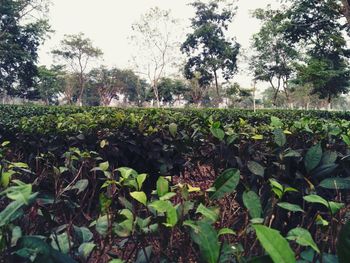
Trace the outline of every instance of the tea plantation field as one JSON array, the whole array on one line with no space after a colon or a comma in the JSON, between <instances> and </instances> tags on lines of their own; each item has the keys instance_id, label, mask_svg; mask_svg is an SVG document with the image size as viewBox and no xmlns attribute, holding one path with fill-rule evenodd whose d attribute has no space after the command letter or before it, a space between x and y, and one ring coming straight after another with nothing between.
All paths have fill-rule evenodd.
<instances>
[{"instance_id":1,"label":"tea plantation field","mask_svg":"<svg viewBox=\"0 0 350 263\"><path fill-rule=\"evenodd\" d=\"M52 263L79 262L174 262L295 263L350 263L350 257L350 127L350 113L344 112L263 110L255 113L247 110L191 109L129 109L70 107L8 106L0 106L0 262L41 262Z\"/></svg>"}]
</instances>

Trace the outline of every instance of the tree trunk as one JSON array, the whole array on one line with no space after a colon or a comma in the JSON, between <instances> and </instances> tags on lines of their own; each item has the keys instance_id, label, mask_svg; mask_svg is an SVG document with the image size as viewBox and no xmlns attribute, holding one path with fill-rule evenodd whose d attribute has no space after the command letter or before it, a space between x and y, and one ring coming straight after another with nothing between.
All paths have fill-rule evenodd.
<instances>
[{"instance_id":1,"label":"tree trunk","mask_svg":"<svg viewBox=\"0 0 350 263\"><path fill-rule=\"evenodd\" d=\"M153 89L157 105L157 108L160 108L160 102L158 88L156 84L154 82Z\"/></svg>"},{"instance_id":2,"label":"tree trunk","mask_svg":"<svg viewBox=\"0 0 350 263\"><path fill-rule=\"evenodd\" d=\"M79 94L77 100L77 104L78 106L82 106L82 99L84 91L84 87L85 89L84 84L83 73L81 73L79 79Z\"/></svg>"},{"instance_id":3,"label":"tree trunk","mask_svg":"<svg viewBox=\"0 0 350 263\"><path fill-rule=\"evenodd\" d=\"M256 112L256 80L254 81L253 92L253 111Z\"/></svg>"},{"instance_id":4,"label":"tree trunk","mask_svg":"<svg viewBox=\"0 0 350 263\"><path fill-rule=\"evenodd\" d=\"M330 95L327 100L327 109L329 112L332 108L332 99Z\"/></svg>"},{"instance_id":5,"label":"tree trunk","mask_svg":"<svg viewBox=\"0 0 350 263\"><path fill-rule=\"evenodd\" d=\"M219 92L219 88L217 74L216 70L214 70L214 74L215 84L216 91L218 98L220 96Z\"/></svg>"}]
</instances>

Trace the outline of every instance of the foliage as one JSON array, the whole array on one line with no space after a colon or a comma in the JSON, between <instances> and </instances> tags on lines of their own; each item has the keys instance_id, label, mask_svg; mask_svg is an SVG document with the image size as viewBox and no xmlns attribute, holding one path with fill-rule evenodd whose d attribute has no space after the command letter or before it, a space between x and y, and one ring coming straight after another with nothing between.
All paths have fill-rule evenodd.
<instances>
[{"instance_id":1,"label":"foliage","mask_svg":"<svg viewBox=\"0 0 350 263\"><path fill-rule=\"evenodd\" d=\"M303 45L308 56L306 60L306 65L299 66L299 75L298 79L303 83L310 83L314 86L312 93L318 94L320 98L327 98L329 105L333 98L343 93L347 93L348 85L349 66L347 61L349 56L349 51L346 45L344 26L340 18L342 9L340 1L318 1L314 0L310 1L301 0L293 1L293 5L286 11L285 16L286 20L284 33L287 40L292 44L299 44ZM306 15L311 13L313 15Z\"/></svg>"},{"instance_id":2,"label":"foliage","mask_svg":"<svg viewBox=\"0 0 350 263\"><path fill-rule=\"evenodd\" d=\"M82 106L82 100L84 93L86 84L86 80L85 76L88 64L88 63L92 62L90 60L100 57L103 53L99 48L94 47L92 42L88 37L87 39L83 33L81 33L74 35L65 35L65 39L62 40L60 48L52 51L54 55L64 60L71 69L74 74L76 74L78 81L77 104Z\"/></svg>"},{"instance_id":3,"label":"foliage","mask_svg":"<svg viewBox=\"0 0 350 263\"><path fill-rule=\"evenodd\" d=\"M72 260L83 262L106 262L117 259L134 262L169 262L173 259L212 262L293 262L300 258L306 262L336 260L338 252L340 262L346 262L348 249L348 224L337 234L348 215L350 116L347 112L289 111L257 111L213 110L120 109L76 107L27 107L1 106L2 119L0 125L1 142L0 153L1 205L0 220L1 256L16 262L28 257L32 261L49 258L55 263L58 257L65 262ZM209 169L202 174L203 167Z\"/></svg>"},{"instance_id":4,"label":"foliage","mask_svg":"<svg viewBox=\"0 0 350 263\"><path fill-rule=\"evenodd\" d=\"M56 66L50 69L49 69L44 66L40 66L38 69L38 76L36 80L36 84L35 87L38 93L38 98L44 101L46 105L53 104L57 104L58 96L62 91L62 87L64 86L64 80L63 76L64 74L60 66Z\"/></svg>"},{"instance_id":5,"label":"foliage","mask_svg":"<svg viewBox=\"0 0 350 263\"><path fill-rule=\"evenodd\" d=\"M188 59L184 69L184 74L187 79L192 79L196 76L196 72L200 74L199 83L202 86L208 86L214 81L218 97L219 95L219 73L227 82L237 72L237 56L239 51L240 45L233 40L229 40L225 37L225 33L228 29L228 25L232 20L235 13L230 7L226 7L221 10L218 2L212 1L207 4L200 1L196 1L191 4L196 10L195 16L191 21L191 26L194 32L187 35L187 38L181 47L182 52L187 54Z\"/></svg>"},{"instance_id":6,"label":"foliage","mask_svg":"<svg viewBox=\"0 0 350 263\"><path fill-rule=\"evenodd\" d=\"M149 11L140 17L140 20L132 25L133 34L131 39L137 51L137 55L134 59L136 64L137 71L146 77L149 83L158 107L160 107L160 101L161 99L158 86L161 80L169 70L169 65L175 65L174 61L175 57L176 48L178 45L178 36L174 34L174 29L178 22L177 20L173 18L170 10L163 10L157 7L149 9Z\"/></svg>"},{"instance_id":7,"label":"foliage","mask_svg":"<svg viewBox=\"0 0 350 263\"><path fill-rule=\"evenodd\" d=\"M47 11L47 1L35 0L24 1L2 0L0 7L0 93L5 93L12 96L19 96L29 98L32 96L30 89L33 87L34 79L38 73L37 65L38 55L38 49L41 42L45 39L47 34L50 29L48 22L44 15Z\"/></svg>"},{"instance_id":8,"label":"foliage","mask_svg":"<svg viewBox=\"0 0 350 263\"><path fill-rule=\"evenodd\" d=\"M290 101L289 81L291 78L293 71L293 65L300 55L295 48L288 43L284 38L283 33L283 6L281 10L272 10L269 8L266 10L259 9L254 11L254 17L263 22L263 24L259 32L254 35L252 46L255 52L255 53L250 60L250 67L253 72L255 80L268 82L274 93L272 101L276 104L278 94L282 89L285 94L287 101Z\"/></svg>"}]
</instances>

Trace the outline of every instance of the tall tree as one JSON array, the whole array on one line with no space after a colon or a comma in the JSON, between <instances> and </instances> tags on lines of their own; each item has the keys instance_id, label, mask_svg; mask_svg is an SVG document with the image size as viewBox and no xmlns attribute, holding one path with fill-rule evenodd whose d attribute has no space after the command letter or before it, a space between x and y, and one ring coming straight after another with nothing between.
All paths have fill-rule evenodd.
<instances>
[{"instance_id":1,"label":"tall tree","mask_svg":"<svg viewBox=\"0 0 350 263\"><path fill-rule=\"evenodd\" d=\"M207 86L214 82L216 92L219 97L219 79L220 75L226 80L230 80L237 70L237 56L239 52L240 45L233 39L227 39L225 35L232 20L235 14L234 10L228 6L221 9L219 3L225 1L212 1L207 4L200 1L196 1L191 4L196 10L195 17L191 19L191 25L193 32L187 35L186 41L182 44L181 49L189 58L185 66L185 76L188 80L194 78L197 72L201 75L199 82L201 86Z\"/></svg>"},{"instance_id":2,"label":"tall tree","mask_svg":"<svg viewBox=\"0 0 350 263\"><path fill-rule=\"evenodd\" d=\"M96 69L91 70L88 75L89 85L94 88L97 92L99 96L101 105L105 106L109 106L113 98L115 98L124 90L126 85L123 81L122 75L123 73L122 71L116 68L109 69L103 66Z\"/></svg>"},{"instance_id":3,"label":"tall tree","mask_svg":"<svg viewBox=\"0 0 350 263\"><path fill-rule=\"evenodd\" d=\"M252 49L254 50L254 54L250 59L250 67L253 72L254 80L268 82L274 93L273 100L274 104L277 100L278 94L280 91L284 91L287 101L291 106L290 95L290 90L288 86L293 70L293 65L297 60L299 55L296 49L288 43L283 34L284 27L283 20L284 16L281 10L271 10L269 6L268 10L257 9L253 14L254 17L262 21L262 26L259 32L254 35L252 41Z\"/></svg>"},{"instance_id":4,"label":"tall tree","mask_svg":"<svg viewBox=\"0 0 350 263\"><path fill-rule=\"evenodd\" d=\"M123 91L127 98L129 102L132 102L136 104L136 106L141 107L146 100L147 94L149 87L148 82L144 79L139 77L133 70L127 69L128 70L123 70L122 79L125 84L124 91Z\"/></svg>"},{"instance_id":5,"label":"tall tree","mask_svg":"<svg viewBox=\"0 0 350 263\"><path fill-rule=\"evenodd\" d=\"M182 80L177 78L162 78L160 81L159 86L159 90L160 98L163 103L167 103L171 105L176 101L180 101L182 96L183 98L185 94L185 93L189 91L188 85Z\"/></svg>"},{"instance_id":6,"label":"tall tree","mask_svg":"<svg viewBox=\"0 0 350 263\"><path fill-rule=\"evenodd\" d=\"M226 92L226 96L228 100L226 104L230 107L241 107L245 108L247 105L252 104L254 99L252 95L252 90L243 88L236 82L227 87Z\"/></svg>"},{"instance_id":7,"label":"tall tree","mask_svg":"<svg viewBox=\"0 0 350 263\"><path fill-rule=\"evenodd\" d=\"M58 66L55 66L49 69L45 66L40 66L38 69L38 75L36 81L35 87L38 93L38 98L44 101L46 105L52 104L56 104L59 94L63 91L64 83L64 72L62 72L62 67Z\"/></svg>"},{"instance_id":8,"label":"tall tree","mask_svg":"<svg viewBox=\"0 0 350 263\"><path fill-rule=\"evenodd\" d=\"M82 100L86 84L86 80L85 76L89 63L93 60L103 55L102 51L98 48L94 47L92 41L88 38L82 33L74 35L65 35L65 39L62 40L60 48L52 51L53 54L65 60L66 63L70 66L72 70L78 77L78 87L77 104L82 106Z\"/></svg>"},{"instance_id":9,"label":"tall tree","mask_svg":"<svg viewBox=\"0 0 350 263\"><path fill-rule=\"evenodd\" d=\"M47 1L43 0L0 0L0 93L5 93L18 96L25 97L29 96L29 91L33 86L34 82L34 78L38 73L36 64L38 57L38 47L44 40L49 30L48 20L43 15L47 10Z\"/></svg>"},{"instance_id":10,"label":"tall tree","mask_svg":"<svg viewBox=\"0 0 350 263\"><path fill-rule=\"evenodd\" d=\"M304 45L308 56L304 64L299 67L299 76L301 81L311 83L313 87L312 93L318 94L321 99L327 99L329 109L333 99L343 93L347 93L349 86L349 65L350 51L347 46L347 42L345 38L345 29L344 24L341 20L342 14L340 11L342 6L340 1L299 0L294 0L292 5L285 14L285 38L292 44Z\"/></svg>"},{"instance_id":11,"label":"tall tree","mask_svg":"<svg viewBox=\"0 0 350 263\"><path fill-rule=\"evenodd\" d=\"M133 35L131 38L133 42L137 47L137 53L135 57L135 60L137 71L146 77L150 84L158 107L160 107L160 100L158 87L160 79L165 76L168 66L174 62L174 54L176 53L176 49L179 45L177 39L178 37L175 33L175 27L179 21L173 19L169 10L162 10L157 7L156 8L152 8L145 14L141 16L140 20L132 25Z\"/></svg>"}]
</instances>

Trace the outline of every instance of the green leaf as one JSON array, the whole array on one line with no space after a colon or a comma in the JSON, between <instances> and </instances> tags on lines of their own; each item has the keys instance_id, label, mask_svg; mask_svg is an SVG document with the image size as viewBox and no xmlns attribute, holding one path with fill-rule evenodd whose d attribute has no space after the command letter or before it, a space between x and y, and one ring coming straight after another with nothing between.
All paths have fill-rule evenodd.
<instances>
[{"instance_id":1,"label":"green leaf","mask_svg":"<svg viewBox=\"0 0 350 263\"><path fill-rule=\"evenodd\" d=\"M253 218L260 218L262 213L262 207L261 205L259 196L254 192L252 191L248 191L250 192L244 192L243 195L243 202L249 213L252 219Z\"/></svg>"},{"instance_id":2,"label":"green leaf","mask_svg":"<svg viewBox=\"0 0 350 263\"><path fill-rule=\"evenodd\" d=\"M103 171L107 171L109 167L109 162L107 161L99 164L99 168Z\"/></svg>"},{"instance_id":3,"label":"green leaf","mask_svg":"<svg viewBox=\"0 0 350 263\"><path fill-rule=\"evenodd\" d=\"M322 158L322 150L320 142L319 144L315 145L308 150L305 156L304 161L304 162L307 172L309 172L316 168L320 162Z\"/></svg>"},{"instance_id":4,"label":"green leaf","mask_svg":"<svg viewBox=\"0 0 350 263\"><path fill-rule=\"evenodd\" d=\"M138 187L138 190L141 190L144 182L146 180L147 176L147 174L141 174L137 175L136 179Z\"/></svg>"},{"instance_id":5,"label":"green leaf","mask_svg":"<svg viewBox=\"0 0 350 263\"><path fill-rule=\"evenodd\" d=\"M139 229L143 229L147 227L148 227L148 226L151 222L152 217L148 217L144 219L140 218L141 217L136 217L135 221L137 226Z\"/></svg>"},{"instance_id":6,"label":"green leaf","mask_svg":"<svg viewBox=\"0 0 350 263\"><path fill-rule=\"evenodd\" d=\"M304 212L304 211L299 205L293 204L286 202L279 202L281 203L276 204L280 207L286 210L293 212Z\"/></svg>"},{"instance_id":7,"label":"green leaf","mask_svg":"<svg viewBox=\"0 0 350 263\"><path fill-rule=\"evenodd\" d=\"M338 157L337 153L335 152L327 151L323 153L322 160L321 159L322 164L331 164L335 163Z\"/></svg>"},{"instance_id":8,"label":"green leaf","mask_svg":"<svg viewBox=\"0 0 350 263\"><path fill-rule=\"evenodd\" d=\"M350 146L350 137L347 135L344 134L341 136L343 140L347 146Z\"/></svg>"},{"instance_id":9,"label":"green leaf","mask_svg":"<svg viewBox=\"0 0 350 263\"><path fill-rule=\"evenodd\" d=\"M282 128L283 126L283 124L281 120L277 117L271 116L271 124L269 124L275 128Z\"/></svg>"},{"instance_id":10,"label":"green leaf","mask_svg":"<svg viewBox=\"0 0 350 263\"><path fill-rule=\"evenodd\" d=\"M336 189L342 190L346 190L350 189L350 178L328 178L324 180L318 185L324 188L329 189L338 190Z\"/></svg>"},{"instance_id":11,"label":"green leaf","mask_svg":"<svg viewBox=\"0 0 350 263\"><path fill-rule=\"evenodd\" d=\"M333 173L339 165L334 163L332 164L323 164L319 166L312 171L312 176L316 178L320 178L332 176Z\"/></svg>"},{"instance_id":12,"label":"green leaf","mask_svg":"<svg viewBox=\"0 0 350 263\"><path fill-rule=\"evenodd\" d=\"M6 172L2 172L0 182L2 187L6 188L9 185L12 175L16 173L13 171L8 171Z\"/></svg>"},{"instance_id":13,"label":"green leaf","mask_svg":"<svg viewBox=\"0 0 350 263\"><path fill-rule=\"evenodd\" d=\"M86 179L82 179L78 181L77 181L75 185L71 188L73 189L77 189L78 190L77 193L78 194L82 192L87 188L89 181Z\"/></svg>"},{"instance_id":14,"label":"green leaf","mask_svg":"<svg viewBox=\"0 0 350 263\"><path fill-rule=\"evenodd\" d=\"M26 251L30 253L32 251L34 252L32 252L35 256L40 254L43 257L49 257L51 253L51 248L45 241L38 237L30 236L23 236L25 237L20 238L17 244L17 246L18 250ZM18 254L17 250L16 254Z\"/></svg>"},{"instance_id":15,"label":"green leaf","mask_svg":"<svg viewBox=\"0 0 350 263\"><path fill-rule=\"evenodd\" d=\"M145 193L144 192L140 192L134 191L136 192L132 192L130 193L131 197L132 197L136 200L144 205L147 205L147 197Z\"/></svg>"},{"instance_id":16,"label":"green leaf","mask_svg":"<svg viewBox=\"0 0 350 263\"><path fill-rule=\"evenodd\" d=\"M314 195L307 195L309 196L305 196L302 198L306 201L310 203L318 203L323 205L327 207L328 209L329 205L328 207L328 201L321 197L322 196Z\"/></svg>"},{"instance_id":17,"label":"green leaf","mask_svg":"<svg viewBox=\"0 0 350 263\"><path fill-rule=\"evenodd\" d=\"M84 259L87 259L90 255L93 250L96 246L94 243L90 242L86 243L84 243L79 246L78 251L79 255Z\"/></svg>"},{"instance_id":18,"label":"green leaf","mask_svg":"<svg viewBox=\"0 0 350 263\"><path fill-rule=\"evenodd\" d=\"M253 138L251 139L258 140L262 140L263 139L263 135L257 134L256 134L250 138Z\"/></svg>"},{"instance_id":19,"label":"green leaf","mask_svg":"<svg viewBox=\"0 0 350 263\"><path fill-rule=\"evenodd\" d=\"M159 177L156 184L157 189L157 193L159 197L161 197L168 193L169 191L169 184L168 180L167 180L163 177Z\"/></svg>"},{"instance_id":20,"label":"green leaf","mask_svg":"<svg viewBox=\"0 0 350 263\"><path fill-rule=\"evenodd\" d=\"M316 252L320 253L320 251L313 239L309 231L303 228L298 227L293 229L288 232L287 237L288 240L293 240L297 243L302 246L309 246L313 248Z\"/></svg>"},{"instance_id":21,"label":"green leaf","mask_svg":"<svg viewBox=\"0 0 350 263\"><path fill-rule=\"evenodd\" d=\"M288 157L296 157L296 158L301 156L300 153L294 150L289 149L285 152L284 156L285 158Z\"/></svg>"},{"instance_id":22,"label":"green leaf","mask_svg":"<svg viewBox=\"0 0 350 263\"><path fill-rule=\"evenodd\" d=\"M13 180L14 183L18 185L16 186L12 186L8 188L0 194L6 194L7 197L12 200L23 202L24 204L28 204L30 197L32 193L32 185L30 184L26 184L18 180Z\"/></svg>"},{"instance_id":23,"label":"green leaf","mask_svg":"<svg viewBox=\"0 0 350 263\"><path fill-rule=\"evenodd\" d=\"M14 246L15 246L17 242L22 236L22 231L20 227L19 226L15 226L12 230L11 237L11 245Z\"/></svg>"},{"instance_id":24,"label":"green leaf","mask_svg":"<svg viewBox=\"0 0 350 263\"><path fill-rule=\"evenodd\" d=\"M105 215L103 216L98 218L96 222L96 230L100 235L105 236L106 236L108 229L108 220L107 215Z\"/></svg>"},{"instance_id":25,"label":"green leaf","mask_svg":"<svg viewBox=\"0 0 350 263\"><path fill-rule=\"evenodd\" d=\"M340 232L339 235L337 246L337 250L339 261L339 263L349 263L350 261L350 221L348 221L343 227Z\"/></svg>"},{"instance_id":26,"label":"green leaf","mask_svg":"<svg viewBox=\"0 0 350 263\"><path fill-rule=\"evenodd\" d=\"M281 147L285 145L286 143L286 136L283 131L282 129L278 129L274 130L274 141L277 145Z\"/></svg>"},{"instance_id":27,"label":"green leaf","mask_svg":"<svg viewBox=\"0 0 350 263\"><path fill-rule=\"evenodd\" d=\"M118 168L117 171L119 171L121 175L124 179L128 179L130 176L131 175L135 175L136 177L137 173L135 170L134 170L130 168L124 167L120 167L122 168Z\"/></svg>"},{"instance_id":28,"label":"green leaf","mask_svg":"<svg viewBox=\"0 0 350 263\"><path fill-rule=\"evenodd\" d=\"M174 206L170 206L172 207L169 207L166 213L167 215L167 221L165 225L168 227L173 227L177 224L178 220L177 211L175 207Z\"/></svg>"},{"instance_id":29,"label":"green leaf","mask_svg":"<svg viewBox=\"0 0 350 263\"><path fill-rule=\"evenodd\" d=\"M5 209L3 209L0 213L0 227L6 225L16 218L17 218L19 209L20 209L23 207L24 203L20 201L14 201L7 205Z\"/></svg>"},{"instance_id":30,"label":"green leaf","mask_svg":"<svg viewBox=\"0 0 350 263\"><path fill-rule=\"evenodd\" d=\"M265 168L258 163L254 161L248 161L247 166L250 172L251 172L256 175L263 177L264 175Z\"/></svg>"},{"instance_id":31,"label":"green leaf","mask_svg":"<svg viewBox=\"0 0 350 263\"><path fill-rule=\"evenodd\" d=\"M236 235L236 232L231 229L227 228L223 228L221 229L220 229L218 233L218 237L222 235Z\"/></svg>"},{"instance_id":32,"label":"green leaf","mask_svg":"<svg viewBox=\"0 0 350 263\"><path fill-rule=\"evenodd\" d=\"M28 164L20 162L15 162L17 163L12 163L13 166L19 168L28 169L29 168Z\"/></svg>"},{"instance_id":33,"label":"green leaf","mask_svg":"<svg viewBox=\"0 0 350 263\"><path fill-rule=\"evenodd\" d=\"M225 132L220 128L216 128L212 127L211 129L210 127L210 130L213 136L220 140L221 141L223 140L225 136Z\"/></svg>"},{"instance_id":34,"label":"green leaf","mask_svg":"<svg viewBox=\"0 0 350 263\"><path fill-rule=\"evenodd\" d=\"M169 126L169 131L172 136L175 137L177 133L178 128L177 124L173 123L172 122Z\"/></svg>"},{"instance_id":35,"label":"green leaf","mask_svg":"<svg viewBox=\"0 0 350 263\"><path fill-rule=\"evenodd\" d=\"M137 254L136 258L135 263L149 263L148 259L150 259L152 254L152 246L148 246L148 247L143 248L145 249L140 249Z\"/></svg>"},{"instance_id":36,"label":"green leaf","mask_svg":"<svg viewBox=\"0 0 350 263\"><path fill-rule=\"evenodd\" d=\"M74 231L78 241L80 242L78 243L85 243L91 241L93 237L93 234L88 228L84 227L80 227L74 226Z\"/></svg>"},{"instance_id":37,"label":"green leaf","mask_svg":"<svg viewBox=\"0 0 350 263\"><path fill-rule=\"evenodd\" d=\"M124 261L120 259L114 259L108 262L109 263L124 263Z\"/></svg>"},{"instance_id":38,"label":"green leaf","mask_svg":"<svg viewBox=\"0 0 350 263\"><path fill-rule=\"evenodd\" d=\"M131 234L133 230L134 217L131 211L127 209L123 209L119 214L119 217L123 219L120 220L119 218L118 222L114 223L113 226L113 231L120 237L129 237Z\"/></svg>"},{"instance_id":39,"label":"green leaf","mask_svg":"<svg viewBox=\"0 0 350 263\"><path fill-rule=\"evenodd\" d=\"M69 238L67 234L67 232L65 232L59 235L53 235L52 233L51 238L52 240L51 245L53 248L65 254L68 254L70 248L69 243Z\"/></svg>"},{"instance_id":40,"label":"green leaf","mask_svg":"<svg viewBox=\"0 0 350 263\"><path fill-rule=\"evenodd\" d=\"M150 207L154 208L157 212L162 213L168 212L167 211L169 207L169 201L166 201L158 200L156 201L155 201L149 204L149 208ZM171 206L171 203L170 204Z\"/></svg>"},{"instance_id":41,"label":"green leaf","mask_svg":"<svg viewBox=\"0 0 350 263\"><path fill-rule=\"evenodd\" d=\"M159 198L161 200L169 200L175 196L176 196L176 193L172 192L168 192L170 193L167 193Z\"/></svg>"},{"instance_id":42,"label":"green leaf","mask_svg":"<svg viewBox=\"0 0 350 263\"><path fill-rule=\"evenodd\" d=\"M275 263L294 263L296 262L294 254L288 243L286 239L282 237L278 231L267 227L262 225L253 225L254 230L255 229L258 239L263 247L270 256Z\"/></svg>"},{"instance_id":43,"label":"green leaf","mask_svg":"<svg viewBox=\"0 0 350 263\"><path fill-rule=\"evenodd\" d=\"M215 199L219 199L226 195L224 194L232 193L236 188L239 182L240 178L240 174L239 170L235 169L229 169L225 171L214 181L213 187L215 187L215 191L209 193L210 199L214 200Z\"/></svg>"},{"instance_id":44,"label":"green leaf","mask_svg":"<svg viewBox=\"0 0 350 263\"><path fill-rule=\"evenodd\" d=\"M329 208L331 212L333 215L337 213L337 212L345 206L343 203L339 203L330 201L329 204Z\"/></svg>"},{"instance_id":45,"label":"green leaf","mask_svg":"<svg viewBox=\"0 0 350 263\"><path fill-rule=\"evenodd\" d=\"M218 217L218 213L214 211L213 210L208 208L201 204L200 204L197 209L196 212L201 214L207 219L209 223L213 223L217 221Z\"/></svg>"},{"instance_id":46,"label":"green leaf","mask_svg":"<svg viewBox=\"0 0 350 263\"><path fill-rule=\"evenodd\" d=\"M158 200L153 202L148 206L154 208L157 212L162 213L166 213L167 215L167 221L166 226L172 227L175 226L178 220L176 208L174 207L170 201L166 201Z\"/></svg>"},{"instance_id":47,"label":"green leaf","mask_svg":"<svg viewBox=\"0 0 350 263\"><path fill-rule=\"evenodd\" d=\"M9 141L5 141L1 143L1 147L4 147L10 144L10 142Z\"/></svg>"},{"instance_id":48,"label":"green leaf","mask_svg":"<svg viewBox=\"0 0 350 263\"><path fill-rule=\"evenodd\" d=\"M220 249L220 245L218 240L217 233L214 228L214 227L207 223L199 221L196 225L196 228L191 228L191 237L194 242L198 245L202 259L206 262L209 263L217 263L219 257Z\"/></svg>"}]
</instances>

